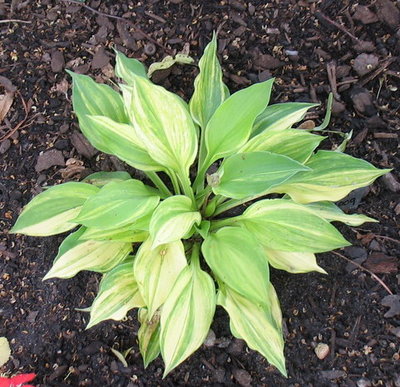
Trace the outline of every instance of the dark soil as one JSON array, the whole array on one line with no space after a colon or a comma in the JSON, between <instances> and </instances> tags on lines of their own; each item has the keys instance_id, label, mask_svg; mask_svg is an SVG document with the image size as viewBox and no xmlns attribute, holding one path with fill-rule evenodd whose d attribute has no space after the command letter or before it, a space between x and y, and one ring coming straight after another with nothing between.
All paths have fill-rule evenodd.
<instances>
[{"instance_id":1,"label":"dark soil","mask_svg":"<svg viewBox=\"0 0 400 387\"><path fill-rule=\"evenodd\" d=\"M16 88L13 105L0 126L0 274L0 335L9 338L13 357L0 371L10 374L36 372L38 386L228 385L285 386L400 386L399 346L400 314L393 309L392 317L384 317L389 308L381 303L387 292L374 278L332 253L319 255L319 262L330 275L311 274L295 275L274 271L272 279L280 298L286 326L286 355L289 378L285 379L258 354L231 337L226 313L218 308L213 330L217 336L162 381L162 360L157 359L145 371L138 350L136 313L132 311L123 322L105 322L85 332L88 315L75 309L89 306L96 294L99 278L96 274L84 272L69 280L42 281L63 237L35 238L7 234L23 206L44 187L70 180L78 180L92 171L125 169L124 165L114 158L96 152L81 139L71 110L70 80L64 68L91 75L101 82L107 82L112 75L113 46L149 64L187 47L191 56L198 59L214 30L219 30L219 49L226 81L232 91L272 76L276 77L274 101L319 101L324 105L330 90L337 92L330 129L354 133L346 152L366 159L377 166L394 168L391 178L381 178L373 185L358 207L349 199L353 211L372 216L380 221L355 228L339 226L355 247L339 252L374 271L393 292L399 294L398 256L399 246L398 216L400 212L398 131L399 127L400 14L398 1L385 0L369 1L298 0L252 1L234 0L208 1L164 0L134 1L86 0L85 4L100 12L131 21L102 16L78 4L61 0L4 1L0 2L0 19L23 19L30 23L14 22L0 23L0 76L7 78ZM188 66L155 73L155 81L189 99L197 67ZM323 361L317 358L313 348L319 343L328 343L331 352ZM132 347L126 369L110 349L123 351ZM323 107L310 114L306 125L319 124L325 115ZM333 135L323 144L327 149L342 142L340 136Z\"/></svg>"}]
</instances>

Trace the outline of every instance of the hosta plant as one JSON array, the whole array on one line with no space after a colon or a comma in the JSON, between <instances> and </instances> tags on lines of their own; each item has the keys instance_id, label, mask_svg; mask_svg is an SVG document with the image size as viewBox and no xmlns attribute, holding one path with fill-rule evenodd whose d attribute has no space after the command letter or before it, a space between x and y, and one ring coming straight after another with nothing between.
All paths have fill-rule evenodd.
<instances>
[{"instance_id":1,"label":"hosta plant","mask_svg":"<svg viewBox=\"0 0 400 387\"><path fill-rule=\"evenodd\" d=\"M269 103L273 80L255 84L231 95L222 78L222 72L216 54L215 35L199 61L200 72L194 82L194 92L188 105L182 98L151 82L142 63L117 52L115 72L119 88L97 83L87 76L71 73L73 81L73 107L82 131L92 145L101 151L116 156L129 165L144 172L148 178L144 181L134 179L126 172L97 172L79 182L69 182L48 188L33 199L24 209L11 232L37 236L54 235L75 229L61 244L53 265L45 278L71 278L83 269L103 274L98 293L90 308L89 328L107 319L122 320L132 308L138 308L138 318L141 324L138 334L139 346L146 366L160 354L165 362L165 376L202 345L209 331L217 304L222 306L229 315L232 334L260 353L286 376L282 330L282 316L277 295L268 275L270 266L293 273L326 272L317 264L315 254L350 245L331 223L337 220L353 226L374 220L362 215L346 215L334 203L354 189L368 185L385 172L364 161L337 151L315 150L324 137L294 127L314 105L309 103ZM245 209L230 216L234 207Z\"/></svg>"}]
</instances>

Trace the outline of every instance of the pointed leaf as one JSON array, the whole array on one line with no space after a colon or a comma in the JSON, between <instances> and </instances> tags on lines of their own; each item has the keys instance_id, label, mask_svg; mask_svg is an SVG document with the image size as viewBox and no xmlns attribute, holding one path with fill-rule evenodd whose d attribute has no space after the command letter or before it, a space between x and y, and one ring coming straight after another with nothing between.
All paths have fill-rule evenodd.
<instances>
[{"instance_id":1,"label":"pointed leaf","mask_svg":"<svg viewBox=\"0 0 400 387\"><path fill-rule=\"evenodd\" d=\"M336 201L341 199L354 189L366 186L372 183L376 178L385 174L391 170L387 169L378 169L366 161L341 153L330 151L319 151L307 161L306 165L312 170L310 171L300 172L281 185L273 188L273 192L280 193L287 193L295 201L301 203L308 203L327 200L332 201Z\"/></svg>"},{"instance_id":2,"label":"pointed leaf","mask_svg":"<svg viewBox=\"0 0 400 387\"><path fill-rule=\"evenodd\" d=\"M252 137L264 131L275 130L279 131L291 128L295 123L303 119L306 113L309 109L319 105L314 103L287 103L274 104L266 107L264 111L256 118L252 131Z\"/></svg>"},{"instance_id":3,"label":"pointed leaf","mask_svg":"<svg viewBox=\"0 0 400 387\"><path fill-rule=\"evenodd\" d=\"M176 54L175 57L169 56L164 57L161 62L157 62L153 63L149 66L148 72L147 74L150 79L155 71L163 70L167 69L171 67L175 64L192 64L195 60L188 55L184 54Z\"/></svg>"},{"instance_id":4,"label":"pointed leaf","mask_svg":"<svg viewBox=\"0 0 400 387\"><path fill-rule=\"evenodd\" d=\"M160 342L162 357L164 361L165 365L164 377L173 369L199 348L206 338L214 315L216 303L215 286L211 277L205 272L201 270L198 262L193 263L184 269L179 276L161 311L161 325Z\"/></svg>"},{"instance_id":5,"label":"pointed leaf","mask_svg":"<svg viewBox=\"0 0 400 387\"><path fill-rule=\"evenodd\" d=\"M155 210L150 222L150 235L153 241L152 249L162 244L180 240L190 231L194 224L200 224L201 218L201 214L193 209L193 203L187 196L177 195L168 198L160 203L160 204Z\"/></svg>"},{"instance_id":6,"label":"pointed leaf","mask_svg":"<svg viewBox=\"0 0 400 387\"><path fill-rule=\"evenodd\" d=\"M136 222L134 224L121 227L120 228L104 230L104 229L91 228L87 228L80 238L82 240L102 240L132 242L143 242L148 238L149 232L137 229Z\"/></svg>"},{"instance_id":7,"label":"pointed leaf","mask_svg":"<svg viewBox=\"0 0 400 387\"><path fill-rule=\"evenodd\" d=\"M225 159L218 172L213 175L219 183L211 188L215 194L236 199L241 199L258 195L272 188L273 186L281 184L290 177L301 171L309 169L298 162L285 156L268 152L253 152L249 153L239 153Z\"/></svg>"},{"instance_id":8,"label":"pointed leaf","mask_svg":"<svg viewBox=\"0 0 400 387\"><path fill-rule=\"evenodd\" d=\"M346 214L337 206L333 203L329 202L316 202L305 205L310 209L317 215L329 221L339 221L351 226L359 226L366 222L378 222L377 220L361 214Z\"/></svg>"},{"instance_id":9,"label":"pointed leaf","mask_svg":"<svg viewBox=\"0 0 400 387\"><path fill-rule=\"evenodd\" d=\"M315 255L313 253L305 252L291 252L274 250L266 248L264 250L268 261L270 265L277 269L284 270L291 273L305 273L315 271L325 274L327 274L325 270L320 267L317 263Z\"/></svg>"},{"instance_id":10,"label":"pointed leaf","mask_svg":"<svg viewBox=\"0 0 400 387\"><path fill-rule=\"evenodd\" d=\"M132 86L121 85L126 108L137 135L144 147L148 152L151 158L161 165L178 173L185 172L186 175L196 156L197 150L197 136L195 127L185 104L178 96L166 90L162 87L153 84L149 81L137 76Z\"/></svg>"},{"instance_id":11,"label":"pointed leaf","mask_svg":"<svg viewBox=\"0 0 400 387\"><path fill-rule=\"evenodd\" d=\"M53 186L35 197L26 205L10 232L13 233L18 233L35 236L45 236L58 234L72 229L78 225L74 222L69 222L77 216L86 200L97 193L100 190L96 187L85 183L69 182L57 186Z\"/></svg>"},{"instance_id":12,"label":"pointed leaf","mask_svg":"<svg viewBox=\"0 0 400 387\"><path fill-rule=\"evenodd\" d=\"M94 185L98 187L101 187L111 182L120 182L131 179L131 177L129 173L124 171L116 171L114 172L96 172L89 175L82 180L82 182L83 182Z\"/></svg>"},{"instance_id":13,"label":"pointed leaf","mask_svg":"<svg viewBox=\"0 0 400 387\"><path fill-rule=\"evenodd\" d=\"M133 272L133 264L131 260L126 263L121 263L105 274L101 280L98 293L90 309L90 320L86 329L87 329L105 320L111 319L116 320L122 320L130 309L144 306L144 302L140 294Z\"/></svg>"},{"instance_id":14,"label":"pointed leaf","mask_svg":"<svg viewBox=\"0 0 400 387\"><path fill-rule=\"evenodd\" d=\"M142 296L148 309L148 317L151 319L156 310L164 303L170 292L180 272L187 266L187 262L182 242L178 241L166 244L153 248L151 239L149 238L140 247L134 263L134 273Z\"/></svg>"},{"instance_id":15,"label":"pointed leaf","mask_svg":"<svg viewBox=\"0 0 400 387\"><path fill-rule=\"evenodd\" d=\"M283 199L267 199L255 203L248 208L238 219L237 223L246 227L264 246L274 250L300 252L320 252L329 251L349 244L335 228L326 220L314 214L305 206Z\"/></svg>"},{"instance_id":16,"label":"pointed leaf","mask_svg":"<svg viewBox=\"0 0 400 387\"><path fill-rule=\"evenodd\" d=\"M154 318L149 319L148 316L147 309L142 307L139 311L138 318L141 325L138 331L139 348L143 359L145 369L160 353L160 345L159 341L160 337L160 313L156 312L153 317Z\"/></svg>"},{"instance_id":17,"label":"pointed leaf","mask_svg":"<svg viewBox=\"0 0 400 387\"><path fill-rule=\"evenodd\" d=\"M147 79L147 72L145 66L138 60L133 58L129 58L119 51L115 50L116 58L115 75L120 78L124 80L125 83L129 85L135 82L135 76L141 76Z\"/></svg>"},{"instance_id":18,"label":"pointed leaf","mask_svg":"<svg viewBox=\"0 0 400 387\"><path fill-rule=\"evenodd\" d=\"M85 120L91 124L92 131L85 134L91 144L103 152L115 155L121 160L138 169L146 171L160 171L165 169L161 166L150 157L147 151L131 125L116 122L105 116L96 116L86 116ZM98 144L106 144L105 148Z\"/></svg>"},{"instance_id":19,"label":"pointed leaf","mask_svg":"<svg viewBox=\"0 0 400 387\"><path fill-rule=\"evenodd\" d=\"M207 263L216 276L234 290L251 300L260 304L266 304L268 297L269 269L263 251L258 242L247 230L236 227L224 227L216 232L208 235L202 246L202 253Z\"/></svg>"},{"instance_id":20,"label":"pointed leaf","mask_svg":"<svg viewBox=\"0 0 400 387\"><path fill-rule=\"evenodd\" d=\"M54 260L52 268L46 275L43 280L56 277L61 278L71 278L80 271L87 270L103 273L110 270L124 260L132 250L132 243L103 241L83 241L79 239L85 230L82 226L78 231L69 235L60 246L58 254Z\"/></svg>"},{"instance_id":21,"label":"pointed leaf","mask_svg":"<svg viewBox=\"0 0 400 387\"><path fill-rule=\"evenodd\" d=\"M106 230L118 228L132 223L150 213L158 204L160 199L157 195L157 191L151 187L145 185L139 180L132 179L122 182L112 182L103 187L98 193L85 202L81 211L75 221L88 227L99 228Z\"/></svg>"},{"instance_id":22,"label":"pointed leaf","mask_svg":"<svg viewBox=\"0 0 400 387\"><path fill-rule=\"evenodd\" d=\"M276 327L276 321L272 316L271 309L266 306L262 306L247 299L228 287L218 293L218 304L222 306L228 312L230 319L232 333L237 337L246 341L247 345L252 349L260 353L285 376L287 375L285 365L284 352L283 354L284 344L281 330Z\"/></svg>"},{"instance_id":23,"label":"pointed leaf","mask_svg":"<svg viewBox=\"0 0 400 387\"><path fill-rule=\"evenodd\" d=\"M288 157L301 163L304 163L313 153L316 148L325 137L314 135L306 131L295 129L289 129L285 130L266 130L253 137L244 145L240 151L244 153L259 151L267 151L287 156Z\"/></svg>"},{"instance_id":24,"label":"pointed leaf","mask_svg":"<svg viewBox=\"0 0 400 387\"><path fill-rule=\"evenodd\" d=\"M206 163L208 166L214 161L220 158L233 154L243 146L249 138L253 124L257 116L262 112L269 101L273 82L275 80L272 79L262 83L258 83L237 92L232 95L219 106L209 121L205 130L205 145L208 153Z\"/></svg>"},{"instance_id":25,"label":"pointed leaf","mask_svg":"<svg viewBox=\"0 0 400 387\"><path fill-rule=\"evenodd\" d=\"M222 80L222 71L217 56L217 39L214 33L211 42L207 45L199 62L200 73L196 78L194 82L194 92L189 104L191 114L194 120L200 127L204 129L216 110L223 102L226 98L225 86Z\"/></svg>"}]
</instances>

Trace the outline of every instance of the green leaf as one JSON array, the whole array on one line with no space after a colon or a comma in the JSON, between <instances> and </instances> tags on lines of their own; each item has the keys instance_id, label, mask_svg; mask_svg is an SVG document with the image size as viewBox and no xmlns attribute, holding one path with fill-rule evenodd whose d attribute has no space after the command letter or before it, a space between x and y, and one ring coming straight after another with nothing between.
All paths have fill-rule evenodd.
<instances>
[{"instance_id":1,"label":"green leaf","mask_svg":"<svg viewBox=\"0 0 400 387\"><path fill-rule=\"evenodd\" d=\"M74 222L71 222L78 214L86 200L97 193L99 189L96 187L85 183L69 182L57 186L53 186L35 197L27 204L9 233L19 233L34 236L45 236L58 234L72 229L78 225Z\"/></svg>"},{"instance_id":2,"label":"green leaf","mask_svg":"<svg viewBox=\"0 0 400 387\"><path fill-rule=\"evenodd\" d=\"M305 206L282 199L267 199L255 203L248 208L242 215L237 218L237 223L244 226L266 247L274 250L298 252L322 252L350 245L335 228L326 220L314 214Z\"/></svg>"},{"instance_id":3,"label":"green leaf","mask_svg":"<svg viewBox=\"0 0 400 387\"><path fill-rule=\"evenodd\" d=\"M301 171L309 169L298 162L285 156L268 152L263 152L240 153L231 156L224 160L218 172L210 177L218 183L211 187L215 194L236 199L241 199L258 195L270 189L274 186L281 184L290 177Z\"/></svg>"},{"instance_id":4,"label":"green leaf","mask_svg":"<svg viewBox=\"0 0 400 387\"><path fill-rule=\"evenodd\" d=\"M144 302L140 294L133 272L132 262L131 260L126 263L119 264L106 274L103 277L100 283L98 294L90 308L90 320L86 329L87 329L105 320L111 319L116 320L122 320L130 309L144 306Z\"/></svg>"},{"instance_id":5,"label":"green leaf","mask_svg":"<svg viewBox=\"0 0 400 387\"><path fill-rule=\"evenodd\" d=\"M165 365L164 377L172 370L199 348L206 338L214 315L216 303L215 285L211 277L205 272L201 270L198 262L192 260L191 265L182 270L173 287L161 311L161 327L160 340L161 352Z\"/></svg>"},{"instance_id":6,"label":"green leaf","mask_svg":"<svg viewBox=\"0 0 400 387\"><path fill-rule=\"evenodd\" d=\"M124 171L117 171L113 172L96 172L89 175L82 180L82 182L83 182L94 185L98 187L102 187L107 184L111 182L120 182L131 179L131 177L129 173Z\"/></svg>"},{"instance_id":7,"label":"green leaf","mask_svg":"<svg viewBox=\"0 0 400 387\"><path fill-rule=\"evenodd\" d=\"M128 123L129 121L124 108L122 97L108 85L102 84L98 84L89 77L85 75L77 74L67 70L68 74L73 78L72 97L73 109L78 118L80 128L83 133L89 140L93 146L102 151L108 153L112 153L108 151L107 142L100 135L96 135L96 129L93 125L87 118L88 115L101 116L105 116L114 121L120 123Z\"/></svg>"},{"instance_id":8,"label":"green leaf","mask_svg":"<svg viewBox=\"0 0 400 387\"><path fill-rule=\"evenodd\" d=\"M205 165L210 165L214 160L234 154L245 144L249 137L256 117L260 114L268 103L274 79L262 83L258 83L237 92L232 95L219 106L209 121L205 130L205 140L206 148L208 153L206 158Z\"/></svg>"},{"instance_id":9,"label":"green leaf","mask_svg":"<svg viewBox=\"0 0 400 387\"><path fill-rule=\"evenodd\" d=\"M319 151L307 161L306 165L312 170L310 171L301 172L291 178L281 185L273 188L273 192L278 193L287 193L295 201L301 203L308 203L328 200L333 201L337 201L341 199L354 189L367 186L373 182L376 178L385 174L391 170L387 169L378 169L368 162L342 153L330 151Z\"/></svg>"},{"instance_id":10,"label":"green leaf","mask_svg":"<svg viewBox=\"0 0 400 387\"><path fill-rule=\"evenodd\" d=\"M277 269L284 270L291 273L305 273L315 271L325 274L327 274L325 270L320 267L317 263L315 255L313 253L305 252L291 252L274 250L266 248L264 250L268 261L270 265Z\"/></svg>"},{"instance_id":11,"label":"green leaf","mask_svg":"<svg viewBox=\"0 0 400 387\"><path fill-rule=\"evenodd\" d=\"M194 224L200 224L201 220L201 214L193 209L193 203L187 196L177 195L168 198L160 203L154 212L150 222L150 235L153 241L152 249L162 244L176 241L181 239L190 231Z\"/></svg>"},{"instance_id":12,"label":"green leaf","mask_svg":"<svg viewBox=\"0 0 400 387\"><path fill-rule=\"evenodd\" d=\"M255 136L264 131L275 130L279 131L291 128L295 123L303 119L306 113L309 109L319 105L314 103L284 103L274 104L266 107L264 111L256 118L252 131L252 136Z\"/></svg>"},{"instance_id":13,"label":"green leaf","mask_svg":"<svg viewBox=\"0 0 400 387\"><path fill-rule=\"evenodd\" d=\"M158 204L160 199L155 189L145 185L140 180L131 179L121 182L112 182L106 185L95 195L85 202L80 213L74 221L89 227L106 230L118 228L132 223L150 213Z\"/></svg>"},{"instance_id":14,"label":"green leaf","mask_svg":"<svg viewBox=\"0 0 400 387\"><path fill-rule=\"evenodd\" d=\"M181 54L176 54L175 57L169 56L164 57L161 62L156 62L151 64L148 70L147 74L150 79L155 71L163 70L167 69L171 67L175 64L192 64L195 60L188 55L180 53Z\"/></svg>"},{"instance_id":15,"label":"green leaf","mask_svg":"<svg viewBox=\"0 0 400 387\"><path fill-rule=\"evenodd\" d=\"M146 308L141 308L138 314L138 318L141 325L138 331L139 348L142 355L145 369L160 353L160 345L159 341L160 337L160 313L156 312L150 320Z\"/></svg>"},{"instance_id":16,"label":"green leaf","mask_svg":"<svg viewBox=\"0 0 400 387\"><path fill-rule=\"evenodd\" d=\"M138 60L133 58L129 58L119 51L115 50L116 58L115 75L120 78L124 80L125 83L129 85L135 82L135 76L140 76L147 79L147 72L144 65Z\"/></svg>"},{"instance_id":17,"label":"green leaf","mask_svg":"<svg viewBox=\"0 0 400 387\"><path fill-rule=\"evenodd\" d=\"M251 300L260 304L265 304L268 298L269 268L262 249L258 242L247 230L237 227L224 227L216 232L209 234L202 245L202 253L208 265L216 276L234 290Z\"/></svg>"},{"instance_id":18,"label":"green leaf","mask_svg":"<svg viewBox=\"0 0 400 387\"><path fill-rule=\"evenodd\" d=\"M344 213L340 208L333 203L329 202L316 202L305 205L310 209L317 215L329 221L339 221L351 226L359 226L366 222L378 222L377 220L361 214L353 214L349 215Z\"/></svg>"},{"instance_id":19,"label":"green leaf","mask_svg":"<svg viewBox=\"0 0 400 387\"><path fill-rule=\"evenodd\" d=\"M149 232L138 229L136 222L133 224L114 229L109 229L107 230L95 228L87 228L80 238L82 240L107 240L112 241L137 242L142 242L148 238Z\"/></svg>"},{"instance_id":20,"label":"green leaf","mask_svg":"<svg viewBox=\"0 0 400 387\"><path fill-rule=\"evenodd\" d=\"M301 163L304 163L313 153L316 148L325 137L312 134L302 130L296 129L287 129L285 130L266 130L251 138L242 148L239 152L243 152L267 151L287 156L288 157Z\"/></svg>"},{"instance_id":21,"label":"green leaf","mask_svg":"<svg viewBox=\"0 0 400 387\"><path fill-rule=\"evenodd\" d=\"M113 154L123 161L137 169L145 171L160 171L165 169L150 157L147 151L131 125L116 122L105 116L93 116L85 116L86 121L90 123L92 131L84 133L88 140L93 146L106 153Z\"/></svg>"},{"instance_id":22,"label":"green leaf","mask_svg":"<svg viewBox=\"0 0 400 387\"><path fill-rule=\"evenodd\" d=\"M195 127L185 104L178 96L166 90L162 87L153 84L149 81L137 76L134 83L130 86L121 85L125 104L130 119L138 137L152 159L166 168L171 169L177 173L185 172L186 175L196 156L197 152L197 136Z\"/></svg>"},{"instance_id":23,"label":"green leaf","mask_svg":"<svg viewBox=\"0 0 400 387\"><path fill-rule=\"evenodd\" d=\"M244 297L228 287L223 287L218 294L218 304L222 306L229 314L232 333L238 338L245 340L249 348L257 351L260 353L285 376L287 376L285 365L284 352L283 354L284 344L281 329L277 328L277 312L276 308L280 305L271 305L267 306L258 304Z\"/></svg>"},{"instance_id":24,"label":"green leaf","mask_svg":"<svg viewBox=\"0 0 400 387\"><path fill-rule=\"evenodd\" d=\"M180 272L187 266L187 262L182 242L178 241L166 244L153 248L151 239L149 237L141 246L138 251L134 264L134 274L139 286L140 292L148 309L148 317L151 319L158 308L164 303L172 288Z\"/></svg>"},{"instance_id":25,"label":"green leaf","mask_svg":"<svg viewBox=\"0 0 400 387\"><path fill-rule=\"evenodd\" d=\"M126 258L132 250L132 243L103 241L95 241L91 240L85 241L79 240L85 230L83 227L77 231L69 235L62 243L59 248L59 252L54 261L51 269L42 280L56 277L61 278L70 278L82 270L88 270L103 273L112 269Z\"/></svg>"},{"instance_id":26,"label":"green leaf","mask_svg":"<svg viewBox=\"0 0 400 387\"><path fill-rule=\"evenodd\" d=\"M190 111L194 121L202 128L204 129L216 110L230 94L226 95L226 87L222 80L222 72L217 55L217 41L216 34L213 35L211 42L207 45L199 62L200 73L199 73L194 82L194 92L189 103Z\"/></svg>"}]
</instances>

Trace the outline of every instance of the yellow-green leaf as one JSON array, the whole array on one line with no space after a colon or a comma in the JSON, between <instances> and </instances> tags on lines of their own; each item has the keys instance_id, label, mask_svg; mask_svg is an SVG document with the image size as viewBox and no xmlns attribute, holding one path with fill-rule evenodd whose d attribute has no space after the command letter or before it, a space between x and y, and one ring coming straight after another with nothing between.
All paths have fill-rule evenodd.
<instances>
[{"instance_id":1,"label":"yellow-green leaf","mask_svg":"<svg viewBox=\"0 0 400 387\"><path fill-rule=\"evenodd\" d=\"M247 230L237 227L225 227L214 233L210 233L207 237L202 245L202 252L205 259L210 268L217 277L237 292L259 304L266 304L268 297L269 268L262 249L259 243Z\"/></svg>"},{"instance_id":2,"label":"yellow-green leaf","mask_svg":"<svg viewBox=\"0 0 400 387\"><path fill-rule=\"evenodd\" d=\"M149 237L139 248L134 264L134 273L142 296L148 309L148 315L150 319L156 311L165 301L169 294L176 279L183 268L187 266L187 262L182 242L178 241L157 246L156 248L152 248L152 241Z\"/></svg>"},{"instance_id":3,"label":"yellow-green leaf","mask_svg":"<svg viewBox=\"0 0 400 387\"><path fill-rule=\"evenodd\" d=\"M329 251L349 244L337 230L326 220L314 214L305 206L283 199L269 199L256 202L246 209L242 216L238 217L237 223L246 227L260 242L264 246L274 250L298 252L320 252Z\"/></svg>"},{"instance_id":4,"label":"yellow-green leaf","mask_svg":"<svg viewBox=\"0 0 400 387\"><path fill-rule=\"evenodd\" d=\"M160 340L161 352L165 365L164 377L172 370L199 348L206 338L214 315L216 303L215 285L211 277L205 272L201 270L198 261L192 259L192 263L183 270L178 277L161 311L161 325Z\"/></svg>"},{"instance_id":5,"label":"yellow-green leaf","mask_svg":"<svg viewBox=\"0 0 400 387\"><path fill-rule=\"evenodd\" d=\"M100 283L98 294L90 308L90 320L87 326L87 329L105 320L111 319L116 320L122 320L130 309L144 306L144 302L140 294L133 272L133 263L130 259L128 262L119 264L106 274L103 277Z\"/></svg>"},{"instance_id":6,"label":"yellow-green leaf","mask_svg":"<svg viewBox=\"0 0 400 387\"><path fill-rule=\"evenodd\" d=\"M295 252L281 251L265 248L264 250L267 259L270 265L277 269L284 270L291 273L305 273L315 271L325 274L327 274L325 270L320 267L317 263L315 255L313 253L305 252Z\"/></svg>"},{"instance_id":7,"label":"yellow-green leaf","mask_svg":"<svg viewBox=\"0 0 400 387\"><path fill-rule=\"evenodd\" d=\"M309 109L319 105L314 103L291 102L285 103L274 104L266 107L264 111L256 118L252 131L252 137L264 131L274 130L279 131L291 128L295 123L303 119L306 113Z\"/></svg>"},{"instance_id":8,"label":"yellow-green leaf","mask_svg":"<svg viewBox=\"0 0 400 387\"><path fill-rule=\"evenodd\" d=\"M200 224L201 218L201 214L197 211L194 210L192 201L187 196L179 195L175 195L161 202L155 210L151 219L149 232L153 242L153 248L163 244L180 240L190 231L194 224Z\"/></svg>"},{"instance_id":9,"label":"yellow-green leaf","mask_svg":"<svg viewBox=\"0 0 400 387\"><path fill-rule=\"evenodd\" d=\"M266 130L253 137L241 148L240 152L244 152L267 151L287 156L288 157L301 163L304 163L312 154L321 141L325 139L325 137L311 134L311 133L301 130L295 129L287 129L285 130Z\"/></svg>"},{"instance_id":10,"label":"yellow-green leaf","mask_svg":"<svg viewBox=\"0 0 400 387\"><path fill-rule=\"evenodd\" d=\"M320 201L337 201L341 199L354 189L367 186L373 182L376 178L385 174L391 170L387 169L378 169L368 162L342 153L330 151L319 151L304 164L312 170L299 173L289 179L281 185L273 188L272 191L276 193L287 193L295 201L299 203L308 203Z\"/></svg>"},{"instance_id":11,"label":"yellow-green leaf","mask_svg":"<svg viewBox=\"0 0 400 387\"><path fill-rule=\"evenodd\" d=\"M7 363L10 357L11 353L9 343L6 337L0 337L0 367L1 367L6 363Z\"/></svg>"},{"instance_id":12,"label":"yellow-green leaf","mask_svg":"<svg viewBox=\"0 0 400 387\"><path fill-rule=\"evenodd\" d=\"M225 85L222 80L222 72L220 64L217 57L217 41L216 34L213 34L211 42L207 45L199 62L200 73L196 78L194 82L194 92L189 103L190 111L194 121L202 128L204 129L217 108L222 104L226 97Z\"/></svg>"},{"instance_id":13,"label":"yellow-green leaf","mask_svg":"<svg viewBox=\"0 0 400 387\"><path fill-rule=\"evenodd\" d=\"M224 160L219 170L212 177L217 182L213 184L212 189L215 194L236 199L241 199L254 196L259 195L275 186L283 183L290 177L301 171L309 169L298 162L280 154L258 151L260 152L240 153L231 156Z\"/></svg>"},{"instance_id":14,"label":"yellow-green leaf","mask_svg":"<svg viewBox=\"0 0 400 387\"><path fill-rule=\"evenodd\" d=\"M217 159L231 155L237 152L246 142L250 135L254 121L258 115L262 112L269 101L272 85L274 80L272 79L265 82L255 84L233 94L218 107L206 126L205 133L205 141L207 153L206 159L204 163L207 166Z\"/></svg>"},{"instance_id":15,"label":"yellow-green leaf","mask_svg":"<svg viewBox=\"0 0 400 387\"><path fill-rule=\"evenodd\" d=\"M147 78L147 74L145 66L138 60L134 58L129 58L119 51L115 50L116 58L115 75L120 78L124 80L128 85L134 83L135 79L135 75L140 76Z\"/></svg>"},{"instance_id":16,"label":"yellow-green leaf","mask_svg":"<svg viewBox=\"0 0 400 387\"><path fill-rule=\"evenodd\" d=\"M124 171L117 171L109 172L104 171L100 172L96 172L89 175L82 180L82 182L88 183L94 185L98 187L102 187L107 184L111 182L120 182L131 179L131 177L129 173Z\"/></svg>"},{"instance_id":17,"label":"yellow-green leaf","mask_svg":"<svg viewBox=\"0 0 400 387\"><path fill-rule=\"evenodd\" d=\"M180 53L181 54L176 54L175 57L169 56L164 57L161 62L155 62L150 65L147 74L150 79L155 71L163 70L167 69L171 67L175 64L192 64L195 60L188 55Z\"/></svg>"},{"instance_id":18,"label":"yellow-green leaf","mask_svg":"<svg viewBox=\"0 0 400 387\"><path fill-rule=\"evenodd\" d=\"M150 320L148 317L148 313L146 308L141 308L138 314L138 318L141 325L138 331L139 349L143 358L144 366L145 369L160 353L160 345L159 341L160 337L160 313L156 312Z\"/></svg>"},{"instance_id":19,"label":"yellow-green leaf","mask_svg":"<svg viewBox=\"0 0 400 387\"><path fill-rule=\"evenodd\" d=\"M56 277L61 278L70 278L82 270L88 270L103 273L110 270L124 260L132 250L132 244L124 242L83 240L79 239L85 230L83 226L77 231L69 235L60 246L58 254L55 259L52 267L43 280Z\"/></svg>"},{"instance_id":20,"label":"yellow-green leaf","mask_svg":"<svg viewBox=\"0 0 400 387\"><path fill-rule=\"evenodd\" d=\"M283 351L284 347L284 343L281 330L276 325L277 312L276 311L276 305L265 306L254 303L228 287L223 287L218 294L218 304L222 306L229 314L232 333L237 337L246 341L247 345L252 349L260 353L285 376L287 376L285 365L285 360ZM272 311L275 312L273 317Z\"/></svg>"},{"instance_id":21,"label":"yellow-green leaf","mask_svg":"<svg viewBox=\"0 0 400 387\"><path fill-rule=\"evenodd\" d=\"M140 76L136 76L134 83L130 86L121 85L125 104L128 114L137 136L152 159L161 165L178 173L184 172L186 176L197 154L197 135L195 127L185 104L178 96L154 84Z\"/></svg>"},{"instance_id":22,"label":"yellow-green leaf","mask_svg":"<svg viewBox=\"0 0 400 387\"><path fill-rule=\"evenodd\" d=\"M157 190L144 184L140 180L131 179L121 182L111 182L100 189L100 191L85 202L78 216L73 220L88 227L99 228L105 230L109 230L125 226L132 223L150 213L158 204L160 199Z\"/></svg>"},{"instance_id":23,"label":"yellow-green leaf","mask_svg":"<svg viewBox=\"0 0 400 387\"><path fill-rule=\"evenodd\" d=\"M10 232L13 233L19 233L34 236L45 236L58 234L72 229L77 226L76 222L71 222L77 215L88 198L96 194L100 190L96 187L86 183L70 182L49 188L32 199L25 207Z\"/></svg>"},{"instance_id":24,"label":"yellow-green leaf","mask_svg":"<svg viewBox=\"0 0 400 387\"><path fill-rule=\"evenodd\" d=\"M107 229L107 230L95 228L87 228L80 238L82 240L94 240L105 241L107 240L112 241L137 242L142 242L148 238L148 232L141 230L137 227L135 222L135 224L129 225L114 229Z\"/></svg>"}]
</instances>

